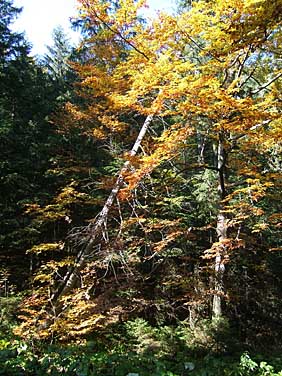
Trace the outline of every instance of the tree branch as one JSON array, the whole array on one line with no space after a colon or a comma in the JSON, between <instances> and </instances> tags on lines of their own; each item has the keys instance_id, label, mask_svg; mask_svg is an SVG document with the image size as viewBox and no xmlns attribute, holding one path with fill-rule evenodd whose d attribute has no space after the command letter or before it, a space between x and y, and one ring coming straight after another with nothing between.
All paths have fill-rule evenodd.
<instances>
[{"instance_id":1,"label":"tree branch","mask_svg":"<svg viewBox=\"0 0 282 376\"><path fill-rule=\"evenodd\" d=\"M113 28L99 16L95 10L93 10L93 13L96 18L109 30L114 34L118 35L125 43L131 47L137 52L143 56L148 60L149 60L149 58L144 52L140 50L132 43L126 38L125 38L119 30L116 30Z\"/></svg>"},{"instance_id":2,"label":"tree branch","mask_svg":"<svg viewBox=\"0 0 282 376\"><path fill-rule=\"evenodd\" d=\"M89 236L87 244L78 254L74 266L68 271L59 287L57 289L51 296L50 300L53 307L57 305L59 298L69 292L76 284L78 280L78 276L87 263L87 261L93 253L93 250L97 242L101 241L101 237L105 230L109 212L118 193L124 182L124 175L128 170L130 166L130 161L127 160L121 169L117 179L102 209L89 229ZM142 141L153 118L153 115L148 115L129 154L131 157L136 155L141 145Z\"/></svg>"},{"instance_id":3,"label":"tree branch","mask_svg":"<svg viewBox=\"0 0 282 376\"><path fill-rule=\"evenodd\" d=\"M257 90L251 92L252 95L253 93L253 95L258 93L262 90L266 88L281 77L282 75L282 73L280 73L266 83L258 88Z\"/></svg>"}]
</instances>

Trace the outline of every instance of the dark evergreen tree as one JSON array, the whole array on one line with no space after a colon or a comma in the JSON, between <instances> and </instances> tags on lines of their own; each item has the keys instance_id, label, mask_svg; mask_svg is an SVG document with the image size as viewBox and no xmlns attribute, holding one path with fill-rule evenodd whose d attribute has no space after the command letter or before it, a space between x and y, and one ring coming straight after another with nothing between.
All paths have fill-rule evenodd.
<instances>
[{"instance_id":1,"label":"dark evergreen tree","mask_svg":"<svg viewBox=\"0 0 282 376\"><path fill-rule=\"evenodd\" d=\"M49 53L39 62L29 56L30 49L22 34L13 34L8 25L21 10L12 7L11 1L1 4L1 18L6 31L1 35L5 40L5 54L1 57L0 110L0 141L1 145L0 198L0 258L4 272L9 274L9 285L16 284L18 288L26 287L30 273L37 269L43 261L49 261L52 255L44 255L43 259L27 250L40 248L40 244L57 244L64 239L70 228L70 223L78 226L89 214L88 208L94 204L85 187L92 178L90 172L93 167L103 164L104 153L97 149L96 140L82 127L68 127L65 121L61 122L59 112L64 112L63 108L67 100L78 101L73 89L73 84L76 79L70 61L78 58L62 29L58 28L54 32L54 45L48 48ZM76 214L72 216L74 209Z\"/></svg>"},{"instance_id":2,"label":"dark evergreen tree","mask_svg":"<svg viewBox=\"0 0 282 376\"><path fill-rule=\"evenodd\" d=\"M66 88L54 82L52 75L48 72L30 56L30 45L25 39L23 34L16 33L11 30L11 23L21 11L12 5L12 1L4 0L0 5L0 103L0 142L1 146L0 183L0 258L4 269L8 267L12 283L17 283L20 287L28 274L29 266L29 258L25 255L26 249L36 242L39 235L36 229L29 229L29 219L25 216L26 204L33 203L44 204L53 194L60 183L48 172L53 166L54 155L59 153L58 147L61 137L56 132L56 127L50 120L60 104L60 96L66 92Z\"/></svg>"},{"instance_id":3,"label":"dark evergreen tree","mask_svg":"<svg viewBox=\"0 0 282 376\"><path fill-rule=\"evenodd\" d=\"M67 101L65 99L70 99L73 93L72 85L75 79L76 79L76 75L72 67L72 63L76 60L76 56L75 47L71 44L70 40L62 27L59 26L53 30L53 46L47 46L48 52L44 55L41 61L43 68L48 74L52 82L53 88L61 94L57 99L61 102Z\"/></svg>"}]
</instances>

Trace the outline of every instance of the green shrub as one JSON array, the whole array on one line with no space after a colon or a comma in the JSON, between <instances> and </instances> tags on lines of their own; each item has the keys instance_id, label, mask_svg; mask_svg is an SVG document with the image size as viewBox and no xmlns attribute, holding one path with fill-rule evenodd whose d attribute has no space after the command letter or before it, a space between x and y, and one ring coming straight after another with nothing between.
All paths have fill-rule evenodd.
<instances>
[{"instance_id":1,"label":"green shrub","mask_svg":"<svg viewBox=\"0 0 282 376\"><path fill-rule=\"evenodd\" d=\"M0 375L11 376L26 376L30 375L43 376L47 375L56 376L63 374L67 376L125 376L131 373L136 373L142 376L180 376L184 375L199 376L282 376L282 367L281 359L277 359L267 362L258 357L252 358L248 353L244 353L238 360L234 357L214 356L209 355L201 358L192 359L186 354L172 358L165 356L155 355L154 353L118 352L114 350L94 353L92 346L43 346L35 351L32 347L22 342L16 341L8 343L1 340L0 362L1 366L0 371ZM185 370L185 363L194 365L194 369L190 371Z\"/></svg>"},{"instance_id":2,"label":"green shrub","mask_svg":"<svg viewBox=\"0 0 282 376\"><path fill-rule=\"evenodd\" d=\"M12 330L16 323L15 316L19 302L21 301L22 297L21 295L11 295L13 296L5 297L0 297L0 338L12 336Z\"/></svg>"}]
</instances>

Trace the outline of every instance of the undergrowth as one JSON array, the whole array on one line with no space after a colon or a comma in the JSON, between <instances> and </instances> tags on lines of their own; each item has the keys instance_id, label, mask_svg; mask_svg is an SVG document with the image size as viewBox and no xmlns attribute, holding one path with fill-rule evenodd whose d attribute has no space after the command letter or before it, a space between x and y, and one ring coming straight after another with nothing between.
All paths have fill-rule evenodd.
<instances>
[{"instance_id":1,"label":"undergrowth","mask_svg":"<svg viewBox=\"0 0 282 376\"><path fill-rule=\"evenodd\" d=\"M251 354L247 352L237 352L231 355L226 353L226 345L224 341L228 335L228 325L224 322L201 322L196 329L192 330L184 322L175 327L167 326L152 327L143 319L139 318L114 327L101 333L97 333L83 342L69 345L65 344L50 344L39 342L35 343L26 342L12 335L12 312L16 305L16 300L11 299L4 304L2 300L1 315L0 366L0 375L7 376L21 376L30 375L43 376L47 375L56 376L63 374L69 376L125 376L129 375L148 376L183 376L187 375L200 376L282 376L282 358L266 359L262 356Z\"/></svg>"}]
</instances>

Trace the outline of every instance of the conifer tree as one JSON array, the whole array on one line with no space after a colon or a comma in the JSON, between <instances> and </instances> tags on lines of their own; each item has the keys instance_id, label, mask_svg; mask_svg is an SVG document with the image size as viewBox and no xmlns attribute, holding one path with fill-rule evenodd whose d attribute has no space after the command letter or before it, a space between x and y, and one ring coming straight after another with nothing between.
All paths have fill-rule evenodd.
<instances>
[{"instance_id":1,"label":"conifer tree","mask_svg":"<svg viewBox=\"0 0 282 376\"><path fill-rule=\"evenodd\" d=\"M142 23L137 15L144 1L124 0L106 3L96 0L80 0L81 8L80 16L89 28L87 35L85 61L75 67L81 79L80 92L84 100L83 105L71 103L66 104L66 116L73 126L91 132L94 137L110 144L119 144L128 169L122 169L116 184L97 217L89 220L89 225L71 232L73 249L78 254L67 269L67 259L60 265L54 265L53 276L68 269L59 283L52 282L53 295L45 296L47 307L40 317L46 329L41 334L47 336L75 323L82 329L81 335L92 331L101 324L117 320L119 304L113 306L108 294L116 287L119 272L127 281L126 286L142 281L145 265L158 273L145 275L153 287L150 292L143 290L140 294L156 300L165 291L167 302L173 298L179 303L180 299L163 286L176 287L182 292L182 308L191 307L207 312L210 317L218 319L224 315L231 295L242 294L235 278L246 284L248 279L242 271L245 262L258 253L263 256L256 261L261 265L270 258L268 251L280 249L279 241L273 239L272 247L265 241L268 231L278 231L281 215L277 203L280 180L282 170L270 161L269 154L280 149L281 126L280 63L276 57L281 52L278 47L281 36L280 1L270 5L267 1L245 0L194 1L188 9L175 16L161 13L152 22ZM128 153L146 119L150 119L150 125L138 154ZM108 277L113 287L99 296L101 274ZM142 303L136 295L136 304L127 301L127 311L141 310ZM185 270L185 284L177 272L177 261ZM161 264L171 270L170 279L157 266ZM196 287L192 286L186 273L189 265ZM261 281L260 277L249 264L248 269ZM269 298L259 296L264 306ZM39 275L42 280L51 272ZM91 312L93 320L85 319ZM103 315L99 310L99 302L103 309ZM27 318L31 326L33 319Z\"/></svg>"}]
</instances>

